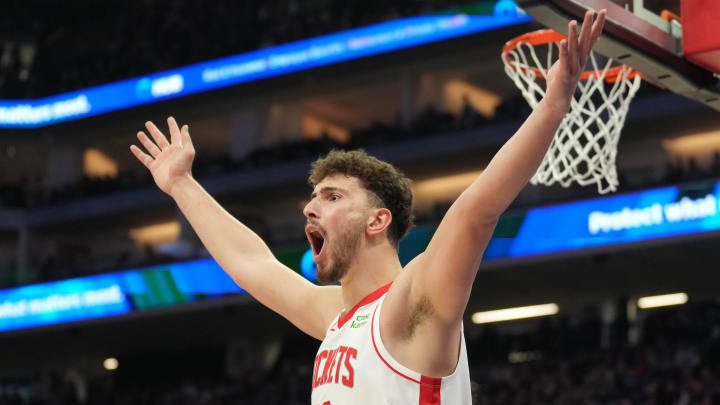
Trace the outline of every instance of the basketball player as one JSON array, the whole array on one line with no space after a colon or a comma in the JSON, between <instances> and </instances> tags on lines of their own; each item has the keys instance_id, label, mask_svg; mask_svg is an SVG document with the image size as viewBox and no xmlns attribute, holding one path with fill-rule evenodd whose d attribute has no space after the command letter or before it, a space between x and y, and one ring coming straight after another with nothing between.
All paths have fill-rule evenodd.
<instances>
[{"instance_id":1,"label":"basketball player","mask_svg":"<svg viewBox=\"0 0 720 405\"><path fill-rule=\"evenodd\" d=\"M158 187L173 198L213 257L234 280L253 297L322 342L314 364L311 405L470 404L470 381L462 324L463 315L483 253L499 217L536 171L567 109L591 49L601 33L605 14L603 9L593 22L594 13L588 11L578 38L576 21L569 23L569 39L560 43L559 59L549 71L546 96L512 138L499 151L481 175L456 200L443 219L426 250L402 268L398 256L398 243L412 224L410 181L392 166L360 152L334 152L315 162L309 180L314 189L303 213L307 220L306 231L321 282L341 284L317 287L280 263L257 235L232 217L193 179L191 173L194 151L187 124L180 129L172 117L168 119L170 143L152 122L145 123L154 143L142 131L137 134L147 153L132 144L131 151L150 170Z\"/></svg>"}]
</instances>

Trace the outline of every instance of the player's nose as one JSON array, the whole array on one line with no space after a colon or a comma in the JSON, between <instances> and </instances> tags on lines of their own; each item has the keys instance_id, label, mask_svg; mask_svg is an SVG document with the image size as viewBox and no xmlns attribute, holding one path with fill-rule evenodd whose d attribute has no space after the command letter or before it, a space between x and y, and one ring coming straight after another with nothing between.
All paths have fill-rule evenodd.
<instances>
[{"instance_id":1,"label":"player's nose","mask_svg":"<svg viewBox=\"0 0 720 405\"><path fill-rule=\"evenodd\" d=\"M314 200L310 200L305 206L303 210L303 213L306 218L318 218L318 214Z\"/></svg>"}]
</instances>

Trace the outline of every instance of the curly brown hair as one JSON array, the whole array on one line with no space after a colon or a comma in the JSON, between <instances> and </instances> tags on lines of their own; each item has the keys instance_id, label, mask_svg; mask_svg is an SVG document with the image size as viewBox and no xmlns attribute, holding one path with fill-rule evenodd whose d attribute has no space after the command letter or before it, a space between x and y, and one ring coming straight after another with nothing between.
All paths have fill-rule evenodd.
<instances>
[{"instance_id":1,"label":"curly brown hair","mask_svg":"<svg viewBox=\"0 0 720 405\"><path fill-rule=\"evenodd\" d=\"M386 208L392 213L392 220L388 232L388 239L393 246L397 248L401 239L405 236L413 224L413 218L411 180L405 176L402 172L390 164L367 154L364 150L344 151L332 150L329 154L313 162L308 182L313 188L329 175L340 174L356 177L368 192L369 200L376 208Z\"/></svg>"}]
</instances>

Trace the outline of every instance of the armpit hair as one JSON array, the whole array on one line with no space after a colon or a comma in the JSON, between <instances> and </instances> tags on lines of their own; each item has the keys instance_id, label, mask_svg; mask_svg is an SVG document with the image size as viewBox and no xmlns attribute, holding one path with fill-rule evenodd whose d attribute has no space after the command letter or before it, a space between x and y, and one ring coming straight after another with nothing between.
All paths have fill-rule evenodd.
<instances>
[{"instance_id":1,"label":"armpit hair","mask_svg":"<svg viewBox=\"0 0 720 405\"><path fill-rule=\"evenodd\" d=\"M406 329L405 338L410 339L414 334L417 328L427 317L433 313L434 309L430 300L426 295L423 294L411 310Z\"/></svg>"}]
</instances>

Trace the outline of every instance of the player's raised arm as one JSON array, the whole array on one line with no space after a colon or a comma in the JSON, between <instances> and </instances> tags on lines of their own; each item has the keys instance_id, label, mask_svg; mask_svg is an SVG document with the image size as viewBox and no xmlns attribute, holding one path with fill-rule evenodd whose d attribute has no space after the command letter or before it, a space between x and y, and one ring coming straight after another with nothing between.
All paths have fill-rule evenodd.
<instances>
[{"instance_id":1,"label":"player's raised arm","mask_svg":"<svg viewBox=\"0 0 720 405\"><path fill-rule=\"evenodd\" d=\"M577 21L570 22L568 40L560 42L560 57L550 70L546 96L521 127L498 152L484 171L461 195L449 210L439 226L426 251L415 267L413 285L415 299L423 296L429 299L437 318L452 323L459 324L468 301L472 284L481 260L482 254L491 237L496 221L527 183L539 166L563 117L568 111L571 99L592 47L600 36L604 22L605 10L598 14L593 24L593 12L587 12L579 37L577 31Z\"/></svg>"},{"instance_id":2,"label":"player's raised arm","mask_svg":"<svg viewBox=\"0 0 720 405\"><path fill-rule=\"evenodd\" d=\"M281 315L312 336L322 339L330 322L342 307L342 299L339 287L320 287L314 285L276 260L268 247L260 237L224 210L193 178L191 170L195 152L187 124L180 129L171 116L168 121L171 138L170 143L163 133L151 122L145 123L152 140L142 130L137 135L146 152L135 145L130 146L131 152L149 169L158 187L173 198L209 252L236 283L259 301Z\"/></svg>"}]
</instances>

